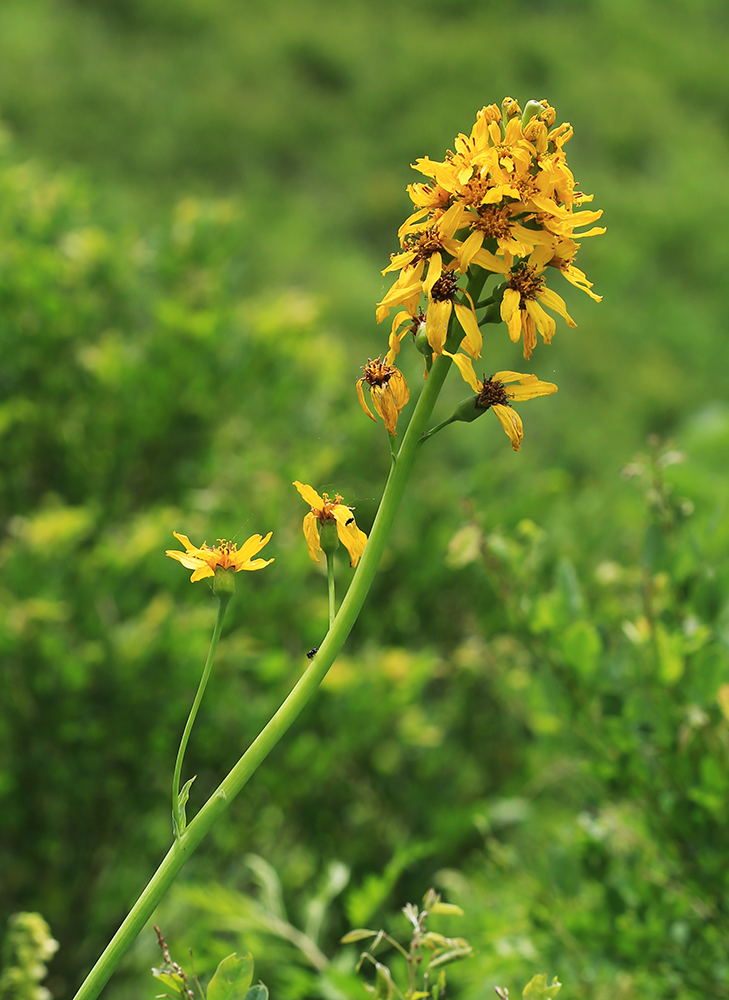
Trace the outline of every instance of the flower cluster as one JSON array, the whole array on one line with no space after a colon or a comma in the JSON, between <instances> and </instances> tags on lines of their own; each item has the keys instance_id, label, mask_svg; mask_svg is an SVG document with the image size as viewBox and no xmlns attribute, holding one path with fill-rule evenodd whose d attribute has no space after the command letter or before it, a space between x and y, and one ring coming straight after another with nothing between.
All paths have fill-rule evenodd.
<instances>
[{"instance_id":1,"label":"flower cluster","mask_svg":"<svg viewBox=\"0 0 729 1000\"><path fill-rule=\"evenodd\" d=\"M394 283L377 307L377 321L384 321L393 307L401 307L392 324L387 362L393 364L403 336L414 327L422 297L428 298L424 332L434 354L460 347L475 360L480 356L482 344L481 324L505 321L512 342L522 339L524 357L529 359L537 341L537 330L547 344L555 333L555 320L544 307L562 316L569 326L575 326L561 297L546 285L545 271L550 266L597 301L590 282L574 264L579 239L605 232L601 227L589 228L603 213L580 208L593 197L576 190L574 178L567 164L564 147L574 132L568 124L555 125L555 110L545 101L529 101L523 114L517 102L506 97L500 110L495 104L480 110L469 136L460 134L442 162L421 157L413 167L430 179L407 187L415 209L399 230L401 250L382 273L399 272ZM501 276L500 283L487 299L475 302L490 275ZM468 288L458 284L467 273ZM479 321L478 310L487 310Z\"/></svg>"}]
</instances>

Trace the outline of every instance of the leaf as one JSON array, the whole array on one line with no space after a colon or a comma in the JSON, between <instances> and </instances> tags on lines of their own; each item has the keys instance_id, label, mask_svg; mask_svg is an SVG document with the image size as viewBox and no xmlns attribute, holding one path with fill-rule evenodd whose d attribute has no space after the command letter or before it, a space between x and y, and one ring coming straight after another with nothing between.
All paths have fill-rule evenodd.
<instances>
[{"instance_id":1,"label":"leaf","mask_svg":"<svg viewBox=\"0 0 729 1000\"><path fill-rule=\"evenodd\" d=\"M429 912L433 914L446 914L463 916L464 912L460 907L454 904L446 903L441 901L437 901L430 907Z\"/></svg>"},{"instance_id":2,"label":"leaf","mask_svg":"<svg viewBox=\"0 0 729 1000\"><path fill-rule=\"evenodd\" d=\"M547 977L545 972L534 976L530 982L525 987L522 994L524 1000L552 1000L556 995L562 985L555 976L550 986L547 986Z\"/></svg>"},{"instance_id":3,"label":"leaf","mask_svg":"<svg viewBox=\"0 0 729 1000\"><path fill-rule=\"evenodd\" d=\"M269 994L267 987L262 983L260 983L250 989L246 995L244 1000L268 1000Z\"/></svg>"},{"instance_id":4,"label":"leaf","mask_svg":"<svg viewBox=\"0 0 729 1000\"><path fill-rule=\"evenodd\" d=\"M469 956L473 953L470 945L465 947L455 948L436 957L429 962L428 969L432 969Z\"/></svg>"},{"instance_id":5,"label":"leaf","mask_svg":"<svg viewBox=\"0 0 729 1000\"><path fill-rule=\"evenodd\" d=\"M376 931L361 928L357 928L349 932L340 939L340 943L353 943L377 935Z\"/></svg>"},{"instance_id":6,"label":"leaf","mask_svg":"<svg viewBox=\"0 0 729 1000\"><path fill-rule=\"evenodd\" d=\"M168 989L174 992L175 996L182 998L185 997L184 981L181 976L158 969L152 968L152 975L162 983Z\"/></svg>"},{"instance_id":7,"label":"leaf","mask_svg":"<svg viewBox=\"0 0 729 1000\"><path fill-rule=\"evenodd\" d=\"M223 959L219 964L216 971L209 984L207 994L207 1000L245 1000L250 988L253 975L253 959L250 953L239 959L235 953Z\"/></svg>"},{"instance_id":8,"label":"leaf","mask_svg":"<svg viewBox=\"0 0 729 1000\"><path fill-rule=\"evenodd\" d=\"M196 774L184 784L178 795L178 809L181 821L180 825L180 829L176 831L178 837L182 835L186 827L186 812L185 808L188 800L191 786L196 778Z\"/></svg>"}]
</instances>

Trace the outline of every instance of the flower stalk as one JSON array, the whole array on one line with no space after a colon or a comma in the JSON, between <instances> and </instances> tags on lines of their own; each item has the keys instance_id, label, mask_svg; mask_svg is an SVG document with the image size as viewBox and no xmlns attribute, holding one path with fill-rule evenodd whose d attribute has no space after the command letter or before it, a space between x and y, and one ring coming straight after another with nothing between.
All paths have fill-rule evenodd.
<instances>
[{"instance_id":1,"label":"flower stalk","mask_svg":"<svg viewBox=\"0 0 729 1000\"><path fill-rule=\"evenodd\" d=\"M172 788L173 835L178 839L184 832L186 824L186 814L185 809L190 787L194 778L189 780L180 794L180 779L185 752L196 716L210 676L220 637L227 608L232 594L221 589L218 594L219 601L217 615L210 646L200 682L181 738L174 769ZM227 574L227 570L219 570L216 572Z\"/></svg>"},{"instance_id":2,"label":"flower stalk","mask_svg":"<svg viewBox=\"0 0 729 1000\"><path fill-rule=\"evenodd\" d=\"M124 921L76 994L74 1000L95 1000L178 874L219 817L238 794L258 767L290 727L318 687L345 643L358 616L376 573L398 509L422 442L422 437L452 362L448 356L438 355L435 359L403 439L397 462L393 464L369 538L350 586L331 627L313 659L281 706L197 814L177 838Z\"/></svg>"}]
</instances>

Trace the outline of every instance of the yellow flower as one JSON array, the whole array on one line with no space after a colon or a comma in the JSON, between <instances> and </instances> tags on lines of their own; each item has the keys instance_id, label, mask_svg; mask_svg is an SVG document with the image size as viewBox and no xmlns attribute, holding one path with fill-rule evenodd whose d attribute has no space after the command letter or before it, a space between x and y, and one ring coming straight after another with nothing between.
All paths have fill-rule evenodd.
<instances>
[{"instance_id":1,"label":"yellow flower","mask_svg":"<svg viewBox=\"0 0 729 1000\"><path fill-rule=\"evenodd\" d=\"M350 566L355 567L364 550L367 540L367 535L357 527L351 508L342 503L342 498L338 493L332 502L325 492L322 497L309 485L294 480L294 485L302 497L311 508L310 512L304 516L303 530L307 543L310 557L316 562L320 561L317 553L321 551L317 521L321 524L328 520L333 520L336 524L337 533L340 541L347 549L350 555Z\"/></svg>"},{"instance_id":2,"label":"yellow flower","mask_svg":"<svg viewBox=\"0 0 729 1000\"><path fill-rule=\"evenodd\" d=\"M264 538L259 534L252 535L238 550L236 543L218 539L218 545L212 549L204 542L201 548L195 547L186 535L176 532L172 533L184 546L186 551L166 550L166 555L176 560L188 569L195 570L190 578L192 582L214 576L216 568L253 571L261 569L270 564L273 560L256 559L252 558L266 545L272 536L270 531Z\"/></svg>"},{"instance_id":3,"label":"yellow flower","mask_svg":"<svg viewBox=\"0 0 729 1000\"><path fill-rule=\"evenodd\" d=\"M571 327L577 326L567 312L564 300L547 287L542 273L551 259L554 251L550 248L538 247L530 255L528 263L523 262L511 267L507 277L507 287L504 293L500 312L502 320L506 322L510 338L515 344L523 335L523 354L525 359L529 358L537 342L536 331L540 332L545 343L549 344L557 328L554 319L545 312L540 302L561 315Z\"/></svg>"},{"instance_id":4,"label":"yellow flower","mask_svg":"<svg viewBox=\"0 0 729 1000\"><path fill-rule=\"evenodd\" d=\"M384 422L389 435L395 435L398 416L409 400L409 390L402 372L396 366L382 361L379 357L374 360L370 359L364 369L364 376L357 381L357 391L360 403L366 414L375 422L376 419L366 404L362 385L366 382L370 389L373 406Z\"/></svg>"},{"instance_id":5,"label":"yellow flower","mask_svg":"<svg viewBox=\"0 0 729 1000\"><path fill-rule=\"evenodd\" d=\"M511 441L513 450L520 450L523 433L523 425L518 413L512 409L510 404L512 400L521 401L554 393L559 389L555 384L541 381L534 375L510 371L498 371L488 379L478 380L473 369L473 364L470 358L461 354L452 354L445 352L456 363L464 379L473 389L477 396L474 403L477 410L492 409ZM518 385L505 386L518 381Z\"/></svg>"}]
</instances>

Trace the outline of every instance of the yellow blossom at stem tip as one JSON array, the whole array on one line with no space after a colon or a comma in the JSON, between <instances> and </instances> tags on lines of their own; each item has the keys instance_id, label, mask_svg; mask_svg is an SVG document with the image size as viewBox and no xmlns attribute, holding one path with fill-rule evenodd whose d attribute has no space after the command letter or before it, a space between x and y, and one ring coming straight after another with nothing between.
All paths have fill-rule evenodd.
<instances>
[{"instance_id":1,"label":"yellow blossom at stem tip","mask_svg":"<svg viewBox=\"0 0 729 1000\"><path fill-rule=\"evenodd\" d=\"M349 551L351 567L355 567L364 550L367 540L367 535L357 527L352 509L342 503L342 498L338 493L332 501L326 493L321 496L309 485L294 480L293 484L311 509L303 520L303 530L310 556L313 561L319 562L318 552L322 551L319 536L319 525L328 520L335 521L338 539Z\"/></svg>"},{"instance_id":2,"label":"yellow blossom at stem tip","mask_svg":"<svg viewBox=\"0 0 729 1000\"><path fill-rule=\"evenodd\" d=\"M166 555L178 561L185 567L194 571L190 579L193 583L205 578L215 576L215 568L232 569L237 573L243 570L252 571L262 569L275 560L256 559L252 558L266 545L272 536L272 531L264 537L258 534L249 537L239 550L235 542L229 542L224 539L218 539L218 545L213 548L208 547L205 541L200 548L194 546L186 535L173 531L174 537L185 546L185 553L178 550L166 550Z\"/></svg>"}]
</instances>

